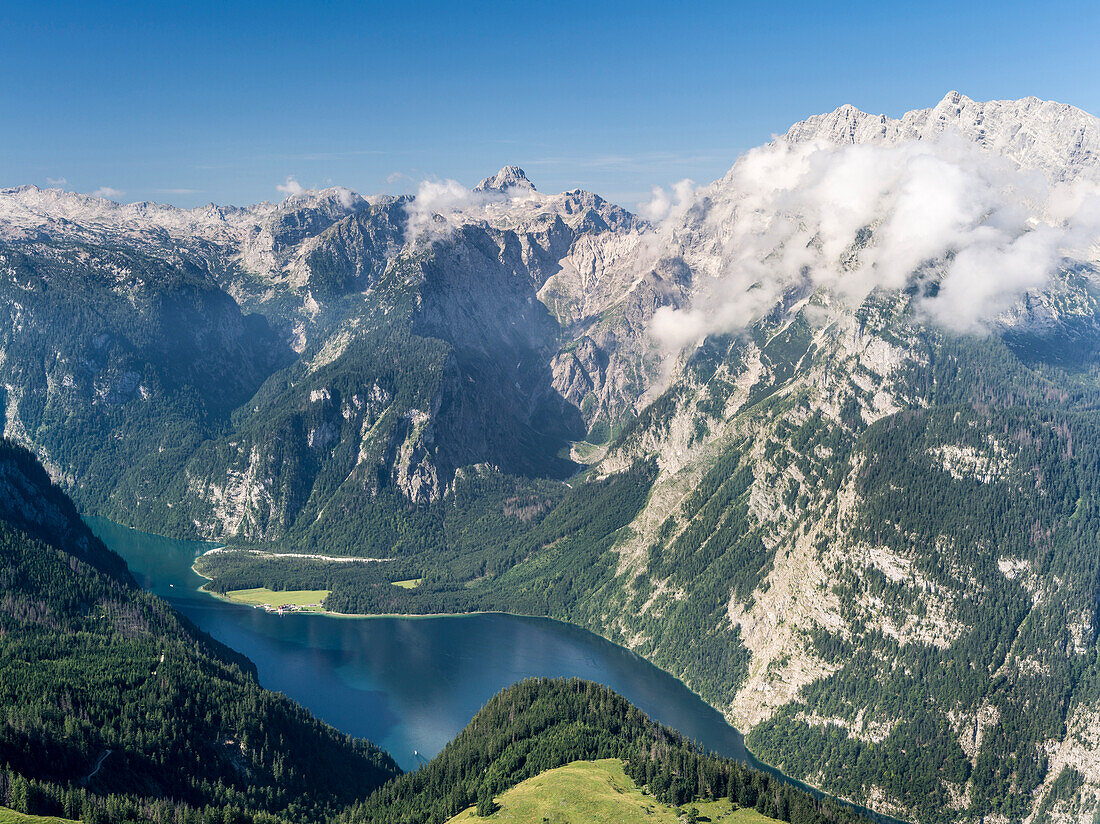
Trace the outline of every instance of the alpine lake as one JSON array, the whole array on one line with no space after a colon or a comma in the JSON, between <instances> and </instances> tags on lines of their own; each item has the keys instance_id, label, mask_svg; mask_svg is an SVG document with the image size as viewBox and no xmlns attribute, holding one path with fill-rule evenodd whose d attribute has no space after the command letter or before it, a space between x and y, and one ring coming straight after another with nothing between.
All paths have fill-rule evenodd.
<instances>
[{"instance_id":1,"label":"alpine lake","mask_svg":"<svg viewBox=\"0 0 1100 824\"><path fill-rule=\"evenodd\" d=\"M205 580L191 569L195 559L213 545L151 535L98 518L87 519L94 532L127 563L141 586L162 598L215 639L248 657L255 664L261 685L290 696L325 721L348 734L370 740L387 750L405 771L413 769L438 753L496 692L527 677L574 677L600 682L619 693L654 718L713 751L760 766L745 749L742 735L681 682L628 650L576 626L553 620L500 614L417 617L347 617L295 612L282 614L218 599L200 590Z\"/></svg>"}]
</instances>

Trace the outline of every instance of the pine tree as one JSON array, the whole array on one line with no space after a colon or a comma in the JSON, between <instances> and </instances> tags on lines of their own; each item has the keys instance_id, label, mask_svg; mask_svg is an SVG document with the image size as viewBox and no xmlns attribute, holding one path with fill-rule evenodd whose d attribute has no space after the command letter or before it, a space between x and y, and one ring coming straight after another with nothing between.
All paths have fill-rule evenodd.
<instances>
[{"instance_id":1,"label":"pine tree","mask_svg":"<svg viewBox=\"0 0 1100 824\"><path fill-rule=\"evenodd\" d=\"M476 812L477 816L482 817L487 817L493 814L496 810L496 805L493 799L493 796L487 785L483 784L479 790Z\"/></svg>"},{"instance_id":2,"label":"pine tree","mask_svg":"<svg viewBox=\"0 0 1100 824\"><path fill-rule=\"evenodd\" d=\"M28 805L29 801L29 789L27 779L21 775L16 774L11 783L9 790L9 806L18 812L25 813L29 813Z\"/></svg>"}]
</instances>

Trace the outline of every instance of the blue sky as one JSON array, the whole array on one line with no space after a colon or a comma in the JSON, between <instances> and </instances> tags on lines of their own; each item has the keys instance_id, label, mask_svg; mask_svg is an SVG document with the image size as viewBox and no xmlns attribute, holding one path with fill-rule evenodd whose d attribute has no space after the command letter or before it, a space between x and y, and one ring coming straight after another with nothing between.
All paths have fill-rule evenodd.
<instances>
[{"instance_id":1,"label":"blue sky","mask_svg":"<svg viewBox=\"0 0 1100 824\"><path fill-rule=\"evenodd\" d=\"M177 3L0 2L0 186L65 180L64 188L89 192L108 186L123 201L150 199L190 206L212 201L238 204L283 197L276 186L291 175L307 187L341 184L365 193L410 191L421 178L454 178L469 186L506 163L518 163L544 192L584 186L628 206L646 197L651 186L690 177L702 183L720 176L741 153L803 117L847 103L892 115L934 104L951 88L978 99L1036 96L1066 102L1100 114L1100 3L792 2L475 2Z\"/></svg>"}]
</instances>

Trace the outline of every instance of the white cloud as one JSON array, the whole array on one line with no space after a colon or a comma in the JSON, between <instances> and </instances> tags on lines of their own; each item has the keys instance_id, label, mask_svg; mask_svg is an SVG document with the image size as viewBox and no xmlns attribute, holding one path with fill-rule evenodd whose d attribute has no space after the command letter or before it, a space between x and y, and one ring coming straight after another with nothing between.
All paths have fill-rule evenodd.
<instances>
[{"instance_id":1,"label":"white cloud","mask_svg":"<svg viewBox=\"0 0 1100 824\"><path fill-rule=\"evenodd\" d=\"M284 183L275 185L277 190L289 196L294 196L302 194L305 190L303 186L297 181L295 176L291 175L286 178Z\"/></svg>"},{"instance_id":2,"label":"white cloud","mask_svg":"<svg viewBox=\"0 0 1100 824\"><path fill-rule=\"evenodd\" d=\"M1066 256L1084 256L1100 234L1100 185L1079 183L1053 185L1039 173L1026 171L957 137L947 134L942 140L889 146L774 143L748 152L717 184L696 191L686 184L669 195L657 188L644 214L662 222L657 229L668 249L683 253L697 273L698 291L690 308L659 310L652 325L653 338L672 351L711 333L746 328L792 287L825 287L854 305L876 288L897 289L907 285L919 270L939 280L939 292L917 298L916 308L926 319L957 331L981 332L1028 291L1043 287Z\"/></svg>"},{"instance_id":3,"label":"white cloud","mask_svg":"<svg viewBox=\"0 0 1100 824\"><path fill-rule=\"evenodd\" d=\"M66 186L68 182L65 177L61 177L57 178L47 177L46 180L49 186L56 187L61 187Z\"/></svg>"},{"instance_id":4,"label":"white cloud","mask_svg":"<svg viewBox=\"0 0 1100 824\"><path fill-rule=\"evenodd\" d=\"M118 200L124 196L125 192L109 186L101 186L92 193L93 196L112 200Z\"/></svg>"},{"instance_id":5,"label":"white cloud","mask_svg":"<svg viewBox=\"0 0 1100 824\"><path fill-rule=\"evenodd\" d=\"M355 204L357 198L356 193L345 187L339 186L335 188L336 193L343 207L349 209Z\"/></svg>"},{"instance_id":6,"label":"white cloud","mask_svg":"<svg viewBox=\"0 0 1100 824\"><path fill-rule=\"evenodd\" d=\"M662 187L655 185L652 189L652 199L638 204L638 211L641 216L654 223L664 220L668 215L672 207L671 199Z\"/></svg>"},{"instance_id":7,"label":"white cloud","mask_svg":"<svg viewBox=\"0 0 1100 824\"><path fill-rule=\"evenodd\" d=\"M410 238L415 238L427 231L432 234L449 230L449 218L456 212L472 204L475 200L474 193L454 180L449 179L444 181L423 181L419 184L414 201L407 207L408 221L407 231Z\"/></svg>"},{"instance_id":8,"label":"white cloud","mask_svg":"<svg viewBox=\"0 0 1100 824\"><path fill-rule=\"evenodd\" d=\"M693 203L695 195L695 182L686 178L672 185L672 190L669 194L660 186L653 186L651 200L640 204L638 208L640 214L648 220L654 223L658 223L669 219L681 218L686 210Z\"/></svg>"},{"instance_id":9,"label":"white cloud","mask_svg":"<svg viewBox=\"0 0 1100 824\"><path fill-rule=\"evenodd\" d=\"M678 309L668 306L661 306L655 312L650 323L650 334L670 351L678 351L687 346L698 343L714 324L706 316L702 311L690 308Z\"/></svg>"},{"instance_id":10,"label":"white cloud","mask_svg":"<svg viewBox=\"0 0 1100 824\"><path fill-rule=\"evenodd\" d=\"M415 239L426 233L431 238L448 236L452 230L455 218L459 215L480 209L492 203L500 203L515 199L499 192L489 191L473 191L454 180L449 179L444 181L425 180L420 183L413 201L406 208L408 220L407 231L409 239Z\"/></svg>"}]
</instances>

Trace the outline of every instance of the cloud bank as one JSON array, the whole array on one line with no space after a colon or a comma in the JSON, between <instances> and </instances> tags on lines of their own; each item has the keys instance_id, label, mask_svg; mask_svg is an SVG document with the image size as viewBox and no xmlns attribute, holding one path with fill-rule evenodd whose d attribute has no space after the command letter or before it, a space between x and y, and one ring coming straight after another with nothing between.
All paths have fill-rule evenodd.
<instances>
[{"instance_id":1,"label":"cloud bank","mask_svg":"<svg viewBox=\"0 0 1100 824\"><path fill-rule=\"evenodd\" d=\"M1026 171L953 135L941 139L891 146L774 143L751 151L741 158L722 181L696 190L685 180L668 193L658 188L642 213L659 223L657 231L671 252L682 254L694 270L703 274L692 308L661 308L653 320L652 335L663 347L674 351L711 333L743 330L792 288L826 288L854 306L876 288L902 289L920 279L937 285L916 298L916 310L928 320L958 332L985 332L996 317L1013 306L1025 292L1043 287L1066 258L1089 259L1100 231L1100 187L1094 182L1053 184L1039 172Z\"/></svg>"},{"instance_id":2,"label":"cloud bank","mask_svg":"<svg viewBox=\"0 0 1100 824\"><path fill-rule=\"evenodd\" d=\"M432 239L444 238L451 234L456 224L462 220L487 218L486 210L489 206L508 204L538 196L526 190L514 189L504 192L489 190L478 191L469 189L453 179L441 180L424 180L419 184L413 200L406 205L408 240L415 240L425 237Z\"/></svg>"}]
</instances>

